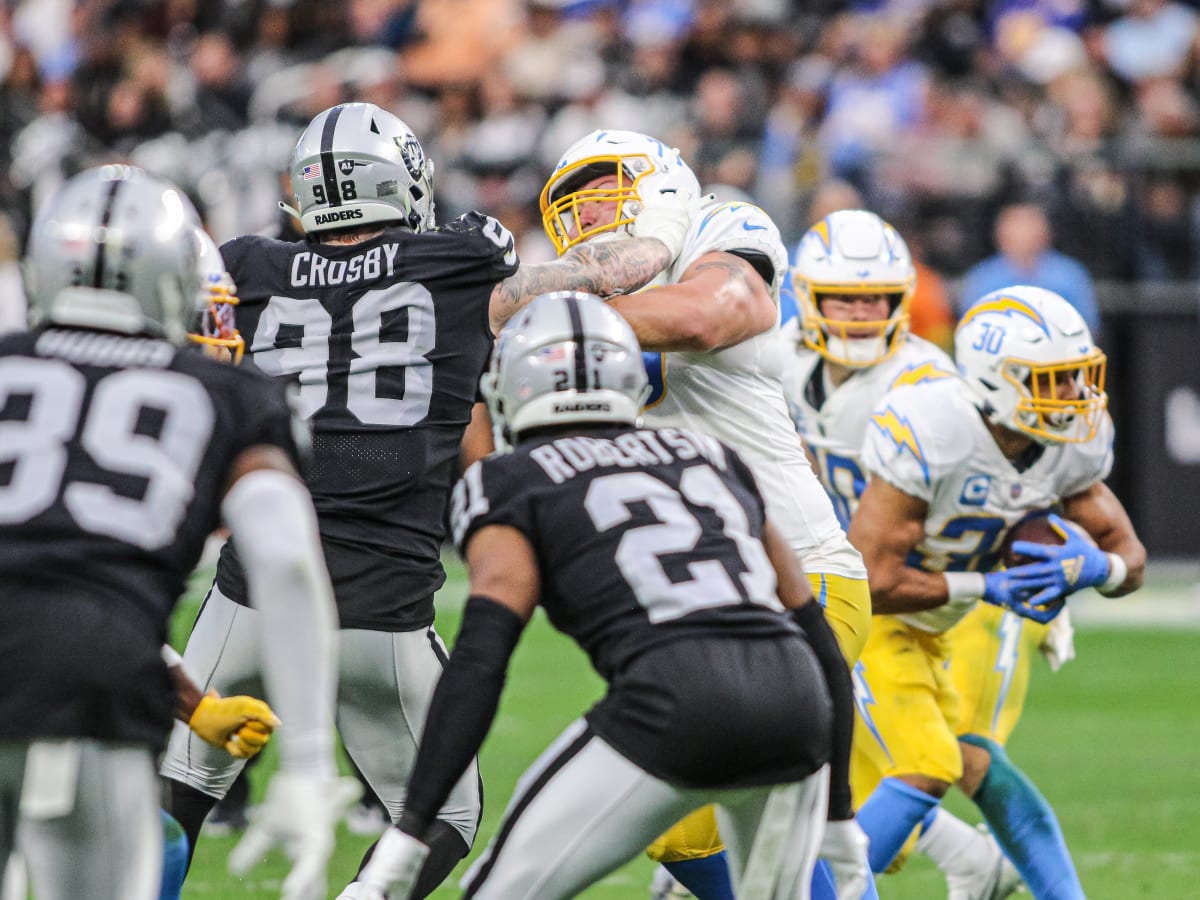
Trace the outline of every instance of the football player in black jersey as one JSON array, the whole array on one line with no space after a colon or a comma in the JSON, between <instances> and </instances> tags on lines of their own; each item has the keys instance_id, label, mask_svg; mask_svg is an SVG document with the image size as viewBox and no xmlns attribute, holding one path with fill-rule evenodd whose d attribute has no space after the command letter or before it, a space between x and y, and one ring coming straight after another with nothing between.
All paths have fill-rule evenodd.
<instances>
[{"instance_id":1,"label":"football player in black jersey","mask_svg":"<svg viewBox=\"0 0 1200 900\"><path fill-rule=\"evenodd\" d=\"M689 224L684 204L667 195L649 204L636 224L638 238L616 245L594 245L549 263L519 268L512 236L499 222L478 212L435 226L431 162L406 124L370 103L348 103L319 113L299 138L290 166L295 210L307 238L290 242L248 235L223 245L222 254L239 291L235 322L246 342L245 363L298 386L299 407L312 429L312 467L307 474L340 616L340 686L336 714L343 744L395 821L405 808L405 790L428 703L446 655L435 629L433 597L445 578L440 559L446 509L460 445L496 331L531 298L551 287L581 287L607 294L641 287L674 258ZM257 647L262 629L249 609L238 548L231 544L222 553L215 582L184 653L189 672L224 693L258 693ZM174 734L161 771L172 780L172 810L194 841L207 811L225 794L241 766L180 728ZM426 837L432 851L416 893L430 892L469 851L482 809L480 780L473 764L450 793ZM352 883L342 896L357 895Z\"/></svg>"},{"instance_id":2,"label":"football player in black jersey","mask_svg":"<svg viewBox=\"0 0 1200 900\"><path fill-rule=\"evenodd\" d=\"M320 553L314 510L296 470L292 415L279 385L254 372L212 362L184 344L187 321L200 303L198 217L181 191L136 169L113 165L87 171L68 181L35 222L25 266L27 291L39 324L32 331L0 338L0 734L0 859L7 859L20 804L23 847L35 893L42 898L158 898L163 847L153 755L165 745L176 699L161 652L169 618L209 533L224 520L245 560L251 598L277 640L263 648L273 702L288 724L280 733L283 768L272 783L263 822L242 859L281 839L299 863L287 880L287 896L299 898L321 893L337 815L331 715L335 670L331 657L334 614L331 587Z\"/></svg>"},{"instance_id":3,"label":"football player in black jersey","mask_svg":"<svg viewBox=\"0 0 1200 900\"><path fill-rule=\"evenodd\" d=\"M361 877L371 899L407 897L437 810L480 746L496 712L507 663L523 628L539 602L553 625L577 641L609 685L609 691L526 772L492 843L465 877L466 897L550 899L572 897L638 853L670 824L704 803L720 803L733 872L742 896L805 898L826 818L851 819L848 766L853 710L849 673L794 553L769 522L751 472L732 449L710 436L678 429L642 430L636 425L648 388L638 344L628 323L597 297L568 291L538 298L502 334L483 386L501 446L516 444L511 453L488 457L472 466L455 489L451 512L454 537L470 568L470 595L456 645L434 695L400 823L386 833Z\"/></svg>"}]
</instances>

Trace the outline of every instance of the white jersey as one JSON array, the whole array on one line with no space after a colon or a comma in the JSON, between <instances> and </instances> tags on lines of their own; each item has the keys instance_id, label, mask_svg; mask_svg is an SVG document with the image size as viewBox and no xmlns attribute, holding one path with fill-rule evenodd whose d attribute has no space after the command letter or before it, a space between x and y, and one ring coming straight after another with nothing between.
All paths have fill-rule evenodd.
<instances>
[{"instance_id":1,"label":"white jersey","mask_svg":"<svg viewBox=\"0 0 1200 900\"><path fill-rule=\"evenodd\" d=\"M674 427L709 433L734 447L753 471L766 504L768 517L787 539L808 570L862 579L867 575L860 555L848 542L828 498L812 470L789 417L781 381L786 349L777 326L731 347L711 352L645 353L653 392L645 410L645 424L650 427ZM702 255L716 251L746 252L761 255L774 270L767 287L778 306L781 282L787 270L787 254L774 223L759 207L740 202L705 205L695 217L682 251L668 275L668 283L674 283Z\"/></svg>"},{"instance_id":2,"label":"white jersey","mask_svg":"<svg viewBox=\"0 0 1200 900\"><path fill-rule=\"evenodd\" d=\"M889 358L871 367L854 370L847 379L835 388L829 378L823 356L799 343L799 318L787 322L783 330L785 345L796 349L786 357L784 389L794 423L817 459L819 477L830 496L841 524L847 528L866 484L866 478L861 466L861 449L871 414L883 395L896 388L957 377L955 363L940 348L918 337L909 336Z\"/></svg>"},{"instance_id":3,"label":"white jersey","mask_svg":"<svg viewBox=\"0 0 1200 900\"><path fill-rule=\"evenodd\" d=\"M872 414L863 447L863 463L871 477L878 477L928 504L924 536L909 556L906 564L932 572L955 571L990 571L999 563L999 551L1009 529L1033 511L1049 509L1107 477L1112 465L1113 426L1107 414L1093 439L1083 444L1034 445L1024 459L1010 462L1001 452L983 420L965 383L956 378L896 390L884 396ZM939 634L952 626L970 610L968 603L897 616L910 626Z\"/></svg>"}]
</instances>

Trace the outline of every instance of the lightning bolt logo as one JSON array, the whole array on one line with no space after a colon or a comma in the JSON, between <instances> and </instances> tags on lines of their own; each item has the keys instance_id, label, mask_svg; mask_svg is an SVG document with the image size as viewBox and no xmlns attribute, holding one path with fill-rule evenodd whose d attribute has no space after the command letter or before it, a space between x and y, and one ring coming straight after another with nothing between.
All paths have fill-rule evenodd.
<instances>
[{"instance_id":1,"label":"lightning bolt logo","mask_svg":"<svg viewBox=\"0 0 1200 900\"><path fill-rule=\"evenodd\" d=\"M960 329L966 326L976 317L983 314L993 313L1010 317L1017 316L1022 316L1030 320L1049 338L1050 330L1044 318L1038 310L1021 300L1011 296L1002 295L991 300L977 304L969 309L959 324Z\"/></svg>"},{"instance_id":2,"label":"lightning bolt logo","mask_svg":"<svg viewBox=\"0 0 1200 900\"><path fill-rule=\"evenodd\" d=\"M889 390L901 387L921 384L950 377L954 374L938 366L936 362L926 361L921 363L911 364L903 369L896 377L890 385Z\"/></svg>"},{"instance_id":3,"label":"lightning bolt logo","mask_svg":"<svg viewBox=\"0 0 1200 900\"><path fill-rule=\"evenodd\" d=\"M810 228L808 234L819 240L826 253L831 252L832 246L832 240L829 228L828 218L824 218Z\"/></svg>"},{"instance_id":4,"label":"lightning bolt logo","mask_svg":"<svg viewBox=\"0 0 1200 900\"><path fill-rule=\"evenodd\" d=\"M874 737L890 762L894 765L894 761L872 717L870 708L877 703L866 680L864 664L860 660L855 664L852 674L855 706L861 722Z\"/></svg>"},{"instance_id":5,"label":"lightning bolt logo","mask_svg":"<svg viewBox=\"0 0 1200 900\"><path fill-rule=\"evenodd\" d=\"M1001 674L1001 684L999 688L993 713L991 729L993 734L997 733L998 720L1005 703L1016 669L1019 642L1023 623L1020 617L1010 612L1005 612L1000 621L998 628L1000 643L993 670Z\"/></svg>"},{"instance_id":6,"label":"lightning bolt logo","mask_svg":"<svg viewBox=\"0 0 1200 900\"><path fill-rule=\"evenodd\" d=\"M889 405L883 412L872 415L871 423L895 445L899 455L908 450L921 467L927 485L930 480L928 464L924 459L923 452L912 428L908 421L898 413Z\"/></svg>"}]
</instances>

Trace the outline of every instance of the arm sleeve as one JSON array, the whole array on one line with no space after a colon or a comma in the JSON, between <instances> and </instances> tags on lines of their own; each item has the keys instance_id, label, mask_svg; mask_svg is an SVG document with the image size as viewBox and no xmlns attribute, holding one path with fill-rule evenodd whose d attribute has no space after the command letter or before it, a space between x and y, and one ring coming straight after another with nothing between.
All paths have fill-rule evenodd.
<instances>
[{"instance_id":1,"label":"arm sleeve","mask_svg":"<svg viewBox=\"0 0 1200 900\"><path fill-rule=\"evenodd\" d=\"M482 743L494 719L505 679L508 662L525 624L512 610L485 597L473 596L468 599L461 628L452 653L434 692L408 787L405 810L398 827L420 839Z\"/></svg>"},{"instance_id":2,"label":"arm sleeve","mask_svg":"<svg viewBox=\"0 0 1200 900\"><path fill-rule=\"evenodd\" d=\"M841 654L833 632L826 621L821 608L815 601L791 610L793 618L804 632L817 657L826 680L833 704L833 745L830 763L831 773L828 819L840 821L854 816L849 782L849 765L854 723L854 704L852 683L846 662Z\"/></svg>"},{"instance_id":3,"label":"arm sleeve","mask_svg":"<svg viewBox=\"0 0 1200 900\"><path fill-rule=\"evenodd\" d=\"M261 654L267 693L283 724L279 731L282 766L289 771L331 776L335 774L333 755L333 709L336 686L336 614L332 589L319 540L315 514L308 493L299 481L280 471L260 468L241 477L227 493L221 508L246 571L250 601L263 617Z\"/></svg>"}]
</instances>

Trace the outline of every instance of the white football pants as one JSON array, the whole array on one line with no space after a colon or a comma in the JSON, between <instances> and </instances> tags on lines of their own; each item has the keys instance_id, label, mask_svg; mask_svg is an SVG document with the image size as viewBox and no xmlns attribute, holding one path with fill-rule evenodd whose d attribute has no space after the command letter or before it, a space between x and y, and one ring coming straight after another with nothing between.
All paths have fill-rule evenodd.
<instances>
[{"instance_id":1,"label":"white football pants","mask_svg":"<svg viewBox=\"0 0 1200 900\"><path fill-rule=\"evenodd\" d=\"M89 738L31 742L27 747L21 792L18 844L24 857L33 894L41 900L158 900L163 858L158 782L152 753L145 746L102 742Z\"/></svg>"},{"instance_id":2,"label":"white football pants","mask_svg":"<svg viewBox=\"0 0 1200 900\"><path fill-rule=\"evenodd\" d=\"M642 852L660 834L692 810L709 803L718 803L718 816L739 900L808 900L812 872L823 835L828 803L828 767L802 781L788 785L730 790L684 789L672 786L639 768L588 729L582 718L569 726L520 778L495 838L463 878L464 896L500 900L551 900L572 897Z\"/></svg>"},{"instance_id":3,"label":"white football pants","mask_svg":"<svg viewBox=\"0 0 1200 900\"><path fill-rule=\"evenodd\" d=\"M347 752L387 808L394 823L403 811L407 784L432 695L448 653L432 626L427 630L397 633L341 628L338 648L339 672L336 723ZM204 690L215 689L224 696L242 694L264 697L259 654L261 617L255 610L233 602L213 585L183 654L185 670ZM176 721L160 773L216 798L224 797L245 763L200 739L183 723ZM476 761L458 783L437 817L457 829L469 846L473 844L481 809L481 785Z\"/></svg>"}]
</instances>

